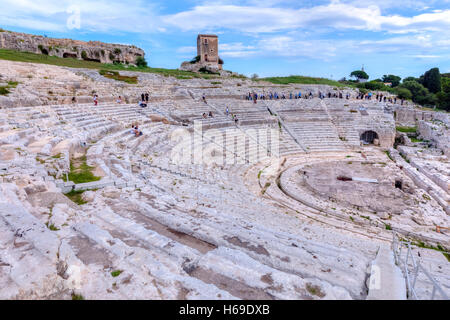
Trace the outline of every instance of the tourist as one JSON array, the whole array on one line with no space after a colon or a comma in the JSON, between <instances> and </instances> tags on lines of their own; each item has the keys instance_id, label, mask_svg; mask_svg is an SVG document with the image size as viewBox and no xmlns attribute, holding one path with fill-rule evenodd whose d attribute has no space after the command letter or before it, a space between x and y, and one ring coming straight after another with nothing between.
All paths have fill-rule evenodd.
<instances>
[{"instance_id":1,"label":"tourist","mask_svg":"<svg viewBox=\"0 0 450 320\"><path fill-rule=\"evenodd\" d=\"M96 95L95 94L93 99L94 103L94 106L97 106L98 104L98 96Z\"/></svg>"},{"instance_id":2,"label":"tourist","mask_svg":"<svg viewBox=\"0 0 450 320\"><path fill-rule=\"evenodd\" d=\"M145 93L145 100L148 105L149 99L149 94L147 93Z\"/></svg>"},{"instance_id":3,"label":"tourist","mask_svg":"<svg viewBox=\"0 0 450 320\"><path fill-rule=\"evenodd\" d=\"M72 103L75 104L76 102L76 97L72 97Z\"/></svg>"},{"instance_id":4,"label":"tourist","mask_svg":"<svg viewBox=\"0 0 450 320\"><path fill-rule=\"evenodd\" d=\"M206 97L204 93L202 96L203 103L204 102L206 104L207 104Z\"/></svg>"},{"instance_id":5,"label":"tourist","mask_svg":"<svg viewBox=\"0 0 450 320\"><path fill-rule=\"evenodd\" d=\"M210 111L208 116L212 118L213 116L212 112Z\"/></svg>"},{"instance_id":6,"label":"tourist","mask_svg":"<svg viewBox=\"0 0 450 320\"><path fill-rule=\"evenodd\" d=\"M145 101L145 95L143 92L141 95L141 101Z\"/></svg>"},{"instance_id":7,"label":"tourist","mask_svg":"<svg viewBox=\"0 0 450 320\"><path fill-rule=\"evenodd\" d=\"M122 99L120 95L116 101L117 104L121 104L122 103Z\"/></svg>"},{"instance_id":8,"label":"tourist","mask_svg":"<svg viewBox=\"0 0 450 320\"><path fill-rule=\"evenodd\" d=\"M139 129L137 125L134 129L135 138L136 137L138 137L143 135L143 132L140 130Z\"/></svg>"},{"instance_id":9,"label":"tourist","mask_svg":"<svg viewBox=\"0 0 450 320\"><path fill-rule=\"evenodd\" d=\"M224 112L226 112L226 116L230 115L229 114L229 109L230 108L226 107L226 111Z\"/></svg>"}]
</instances>

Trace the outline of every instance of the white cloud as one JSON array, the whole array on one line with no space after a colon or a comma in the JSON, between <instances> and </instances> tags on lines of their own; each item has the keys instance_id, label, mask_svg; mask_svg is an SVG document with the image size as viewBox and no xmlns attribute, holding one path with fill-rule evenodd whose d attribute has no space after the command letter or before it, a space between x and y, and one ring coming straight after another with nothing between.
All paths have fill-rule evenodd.
<instances>
[{"instance_id":1,"label":"white cloud","mask_svg":"<svg viewBox=\"0 0 450 320\"><path fill-rule=\"evenodd\" d=\"M69 7L73 6L80 10L81 14L81 31L96 32L131 32L138 33L143 32L158 31L158 28L164 28L160 24L158 15L153 5L147 4L141 0L130 2L126 1L112 0L111 1L103 0L90 1L88 0L41 0L37 1L27 0L0 0L0 24L7 26L14 26L27 28L44 31L58 31L62 32L67 31L66 21L72 13L65 12ZM159 29L160 33L165 30Z\"/></svg>"},{"instance_id":2,"label":"white cloud","mask_svg":"<svg viewBox=\"0 0 450 320\"><path fill-rule=\"evenodd\" d=\"M181 47L177 49L177 52L180 53L195 53L197 50L197 48L193 46L183 46L185 47Z\"/></svg>"},{"instance_id":3,"label":"white cloud","mask_svg":"<svg viewBox=\"0 0 450 320\"><path fill-rule=\"evenodd\" d=\"M423 59L436 59L441 58L441 56L435 55L411 55L408 57Z\"/></svg>"},{"instance_id":4,"label":"white cloud","mask_svg":"<svg viewBox=\"0 0 450 320\"><path fill-rule=\"evenodd\" d=\"M399 32L436 31L450 29L450 10L443 10L436 12L426 13L411 17L396 15L383 15L379 6L375 5L370 5L366 7L361 7L332 0L330 4L298 9L275 7L244 6L221 4L203 4L186 11L166 16L162 18L165 23L185 31L202 30L206 28L227 29L237 30L242 32L257 33L273 32L303 28L331 28L341 30L357 30Z\"/></svg>"}]
</instances>

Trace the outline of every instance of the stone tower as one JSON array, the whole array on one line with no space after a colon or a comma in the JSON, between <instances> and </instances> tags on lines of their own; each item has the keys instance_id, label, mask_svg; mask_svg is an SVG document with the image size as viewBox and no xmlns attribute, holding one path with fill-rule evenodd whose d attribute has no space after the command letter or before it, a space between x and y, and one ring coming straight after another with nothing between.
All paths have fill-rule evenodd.
<instances>
[{"instance_id":1,"label":"stone tower","mask_svg":"<svg viewBox=\"0 0 450 320\"><path fill-rule=\"evenodd\" d=\"M203 63L219 64L218 43L218 37L215 35L198 35L197 42L198 56L200 56L200 62Z\"/></svg>"}]
</instances>

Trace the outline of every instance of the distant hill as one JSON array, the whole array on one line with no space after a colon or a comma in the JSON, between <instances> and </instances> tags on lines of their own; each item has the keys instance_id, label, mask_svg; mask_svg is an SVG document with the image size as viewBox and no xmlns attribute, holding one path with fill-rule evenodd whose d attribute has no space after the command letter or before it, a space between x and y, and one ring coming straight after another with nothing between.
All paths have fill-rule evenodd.
<instances>
[{"instance_id":1,"label":"distant hill","mask_svg":"<svg viewBox=\"0 0 450 320\"><path fill-rule=\"evenodd\" d=\"M72 58L80 60L97 62L102 63L114 63L135 64L137 58L146 56L144 50L132 45L127 45L106 43L98 41L91 41L87 42L78 40L50 38L43 36L8 31L0 28L0 48L32 53L63 58Z\"/></svg>"}]
</instances>

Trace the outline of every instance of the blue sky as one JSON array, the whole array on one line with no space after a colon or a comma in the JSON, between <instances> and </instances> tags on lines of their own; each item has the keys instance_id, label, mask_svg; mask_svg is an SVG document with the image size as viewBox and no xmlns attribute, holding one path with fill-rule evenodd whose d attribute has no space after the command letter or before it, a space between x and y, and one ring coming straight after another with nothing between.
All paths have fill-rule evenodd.
<instances>
[{"instance_id":1,"label":"blue sky","mask_svg":"<svg viewBox=\"0 0 450 320\"><path fill-rule=\"evenodd\" d=\"M225 69L248 75L257 74L261 76L285 76L294 74L339 79L364 65L372 80L388 73L403 76L419 76L432 67L439 67L442 72L450 72L450 0L253 0L189 0L185 1L165 0L0 0L0 27L10 30L84 40L95 40L136 45L144 49L149 63L152 67L178 68L181 63L196 56L196 37L198 33L214 33L219 35L221 57L225 62ZM80 21L79 26L69 22Z\"/></svg>"}]
</instances>

